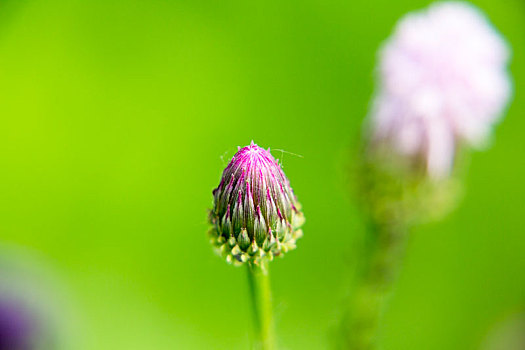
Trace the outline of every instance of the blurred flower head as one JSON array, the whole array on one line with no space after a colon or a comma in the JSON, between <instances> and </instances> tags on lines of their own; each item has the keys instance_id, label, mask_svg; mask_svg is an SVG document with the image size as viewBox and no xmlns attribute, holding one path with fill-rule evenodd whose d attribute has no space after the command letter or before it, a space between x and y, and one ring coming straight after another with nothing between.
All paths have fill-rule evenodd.
<instances>
[{"instance_id":1,"label":"blurred flower head","mask_svg":"<svg viewBox=\"0 0 525 350\"><path fill-rule=\"evenodd\" d=\"M501 36L491 25L482 13L471 5L459 2L435 3L427 9L408 14L399 21L391 37L387 40L379 54L378 85L370 117L372 145L378 145L423 164L428 174L434 178L443 178L450 174L458 147L463 144L473 147L480 147L486 142L492 127L499 119L512 91L506 68L510 50Z\"/></svg>"},{"instance_id":2,"label":"blurred flower head","mask_svg":"<svg viewBox=\"0 0 525 350\"><path fill-rule=\"evenodd\" d=\"M69 303L68 295L55 271L41 255L26 248L0 243L0 350L30 350L51 349L56 350L70 348L70 334L76 322L71 311L73 307Z\"/></svg>"},{"instance_id":3,"label":"blurred flower head","mask_svg":"<svg viewBox=\"0 0 525 350\"><path fill-rule=\"evenodd\" d=\"M38 330L35 315L31 315L29 310L13 300L2 295L0 298L0 350L30 350L35 349L35 342Z\"/></svg>"},{"instance_id":4,"label":"blurred flower head","mask_svg":"<svg viewBox=\"0 0 525 350\"><path fill-rule=\"evenodd\" d=\"M259 147L252 141L250 145L239 149L223 172L219 186L213 191L214 199L214 206L210 214L210 222L213 226L210 232L213 243L228 262L241 263L249 261L257 263L263 258L271 259L295 247L295 242L302 234L300 227L304 220L299 204L281 167L268 150Z\"/></svg>"}]
</instances>

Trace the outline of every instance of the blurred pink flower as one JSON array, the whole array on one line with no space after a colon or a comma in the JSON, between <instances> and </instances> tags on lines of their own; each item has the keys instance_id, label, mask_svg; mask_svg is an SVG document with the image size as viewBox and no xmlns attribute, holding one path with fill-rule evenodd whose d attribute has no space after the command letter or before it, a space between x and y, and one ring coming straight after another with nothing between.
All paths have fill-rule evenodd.
<instances>
[{"instance_id":1,"label":"blurred pink flower","mask_svg":"<svg viewBox=\"0 0 525 350\"><path fill-rule=\"evenodd\" d=\"M435 4L424 10L408 14L399 21L394 32L381 49L379 57L379 84L373 103L371 118L373 143L385 142L400 154L423 159L429 175L435 178L445 177L450 174L458 145L463 143L473 147L480 147L487 141L492 126L500 117L511 92L510 80L506 70L509 50L504 40L479 10L469 4L458 2L444 2Z\"/></svg>"}]
</instances>

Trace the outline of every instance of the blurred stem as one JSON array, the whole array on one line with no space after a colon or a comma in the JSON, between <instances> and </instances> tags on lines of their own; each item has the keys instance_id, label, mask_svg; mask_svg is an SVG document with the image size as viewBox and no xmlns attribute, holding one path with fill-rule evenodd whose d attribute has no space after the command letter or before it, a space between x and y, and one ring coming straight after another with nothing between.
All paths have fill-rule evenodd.
<instances>
[{"instance_id":1,"label":"blurred stem","mask_svg":"<svg viewBox=\"0 0 525 350\"><path fill-rule=\"evenodd\" d=\"M273 313L271 297L271 292L269 276L268 263L265 259L259 265L248 263L248 276L250 288L253 310L256 328L257 336L258 337L255 349L260 350L272 350L276 349L275 344L275 337L273 325Z\"/></svg>"},{"instance_id":2,"label":"blurred stem","mask_svg":"<svg viewBox=\"0 0 525 350\"><path fill-rule=\"evenodd\" d=\"M381 316L384 310L387 297L396 278L402 261L407 233L406 225L393 220L388 223L372 222L370 225L361 265L357 275L356 287L352 294L348 303L348 309L344 317L342 325L342 348L354 350L369 350L376 349L376 339Z\"/></svg>"}]
</instances>

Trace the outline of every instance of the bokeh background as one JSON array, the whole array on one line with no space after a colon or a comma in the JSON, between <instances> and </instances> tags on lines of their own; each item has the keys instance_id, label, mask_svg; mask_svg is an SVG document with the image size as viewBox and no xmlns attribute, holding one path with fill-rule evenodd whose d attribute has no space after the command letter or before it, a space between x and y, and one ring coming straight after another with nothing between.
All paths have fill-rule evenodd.
<instances>
[{"instance_id":1,"label":"bokeh background","mask_svg":"<svg viewBox=\"0 0 525 350\"><path fill-rule=\"evenodd\" d=\"M24 285L45 305L57 339L54 349L248 349L252 324L244 269L230 266L213 254L206 235L206 216L223 168L237 149L253 140L280 158L304 209L307 221L297 250L271 264L279 338L283 349L326 349L339 314L350 263L365 225L351 191L351 165L373 89L373 72L377 47L390 33L397 19L408 11L427 6L428 1L346 0L273 1L141 0L1 0L0 9L0 236L3 265L23 270ZM385 314L379 340L384 349L480 349L493 329L525 304L525 4L520 0L481 0L475 2L505 36L513 49L511 68L515 89L513 100L487 151L473 153L465 180L465 195L457 210L442 221L418 227L410 238L404 267Z\"/></svg>"}]
</instances>

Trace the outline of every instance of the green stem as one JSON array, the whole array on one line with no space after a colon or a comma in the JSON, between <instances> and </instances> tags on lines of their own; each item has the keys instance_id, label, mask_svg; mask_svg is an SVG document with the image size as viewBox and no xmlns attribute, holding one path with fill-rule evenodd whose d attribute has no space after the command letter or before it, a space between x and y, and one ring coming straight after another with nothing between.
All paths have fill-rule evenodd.
<instances>
[{"instance_id":1,"label":"green stem","mask_svg":"<svg viewBox=\"0 0 525 350\"><path fill-rule=\"evenodd\" d=\"M263 261L259 266L251 263L248 264L248 276L254 314L256 329L258 337L255 349L260 350L275 350L275 338L273 324L273 314L271 298L271 290L270 285L268 265L267 261Z\"/></svg>"},{"instance_id":2,"label":"green stem","mask_svg":"<svg viewBox=\"0 0 525 350\"><path fill-rule=\"evenodd\" d=\"M369 237L373 237L367 244L363 258L363 263L357 276L357 286L351 296L351 300L348 304L349 308L344 318L342 330L343 334L343 343L341 348L355 350L370 350L376 348L377 332L381 316L384 310L387 298L398 273L402 260L406 238L406 226L398 224L371 225L371 231Z\"/></svg>"}]
</instances>

